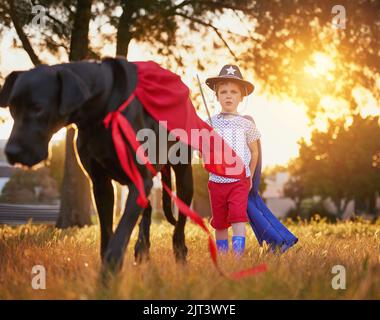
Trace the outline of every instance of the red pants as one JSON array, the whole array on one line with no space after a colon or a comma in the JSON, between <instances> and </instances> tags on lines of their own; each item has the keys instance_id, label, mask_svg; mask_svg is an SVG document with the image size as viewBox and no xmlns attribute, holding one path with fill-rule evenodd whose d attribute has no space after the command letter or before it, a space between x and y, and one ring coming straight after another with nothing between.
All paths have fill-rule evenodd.
<instances>
[{"instance_id":1,"label":"red pants","mask_svg":"<svg viewBox=\"0 0 380 320\"><path fill-rule=\"evenodd\" d=\"M212 181L208 181L208 186L210 198L212 213L211 226L215 229L225 229L231 226L232 223L244 222L248 222L247 211L248 196L250 183L250 179L249 177L245 179L230 183L216 183Z\"/></svg>"}]
</instances>

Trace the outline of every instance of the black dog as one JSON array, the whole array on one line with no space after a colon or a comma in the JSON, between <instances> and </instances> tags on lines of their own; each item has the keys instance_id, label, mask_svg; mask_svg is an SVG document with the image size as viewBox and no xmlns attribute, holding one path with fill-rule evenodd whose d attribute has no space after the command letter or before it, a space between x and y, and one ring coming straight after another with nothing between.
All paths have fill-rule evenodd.
<instances>
[{"instance_id":1,"label":"black dog","mask_svg":"<svg viewBox=\"0 0 380 320\"><path fill-rule=\"evenodd\" d=\"M29 167L37 164L48 157L48 145L53 134L63 127L75 123L78 129L76 145L79 158L92 183L92 189L99 217L101 236L101 255L104 268L116 271L121 268L124 254L132 232L142 209L135 203L138 195L137 189L127 176L121 167L113 145L111 131L105 128L102 121L108 113L117 109L129 96L133 91L137 81L136 66L121 58L107 58L99 62L85 61L48 66L42 65L28 71L15 71L8 76L0 94L0 107L9 106L14 122L13 128L5 149L6 156L10 164L20 163ZM153 164L157 172L172 167L176 175L177 195L189 206L193 195L193 181L191 163L191 151L187 163L171 164ZM130 105L123 112L135 131L148 127L158 134L160 125L147 112L138 100L134 99ZM112 179L129 187L129 193L124 212L116 231L112 230L113 218L114 192L111 182ZM135 247L135 255L138 260L149 252L149 232L152 208L148 207L144 212L139 227L139 238ZM186 217L180 214L173 235L173 247L177 261L185 261L187 253L184 234ZM145 166L134 160L144 182L145 192L148 195L152 187L152 176ZM175 142L168 140L166 153ZM160 148L158 138L156 148L158 154ZM164 178L170 183L170 174ZM163 207L168 210L167 200ZM132 148L127 144L129 151L133 152Z\"/></svg>"}]
</instances>

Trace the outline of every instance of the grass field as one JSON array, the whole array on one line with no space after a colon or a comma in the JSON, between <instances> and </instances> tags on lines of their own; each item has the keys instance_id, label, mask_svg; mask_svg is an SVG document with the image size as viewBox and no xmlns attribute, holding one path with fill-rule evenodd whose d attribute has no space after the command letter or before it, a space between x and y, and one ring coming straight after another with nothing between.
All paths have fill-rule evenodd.
<instances>
[{"instance_id":1,"label":"grass field","mask_svg":"<svg viewBox=\"0 0 380 320\"><path fill-rule=\"evenodd\" d=\"M186 239L189 252L187 265L183 266L175 263L171 245L172 227L165 222L152 224L151 239L151 260L137 266L133 264L133 248L137 234L135 229L126 255L122 273L111 282L107 290L98 285L98 277L100 265L98 225L80 229L58 230L51 226L25 225L17 227L0 226L0 299L380 299L380 221L372 224L363 220L343 222L329 224L322 220L317 219L310 222L287 223L291 231L298 235L299 241L296 246L281 256L275 255L264 248L259 247L249 226L246 255L238 262L231 255L220 258L221 268L226 271L236 271L265 262L268 267L267 272L237 281L227 280L220 276L213 266L209 256L206 237L198 227L188 222L186 229ZM34 290L31 284L33 276L31 270L34 265L43 265L46 270L46 290ZM334 265L343 265L346 270L346 290L333 290L331 283L334 276L332 269Z\"/></svg>"}]
</instances>

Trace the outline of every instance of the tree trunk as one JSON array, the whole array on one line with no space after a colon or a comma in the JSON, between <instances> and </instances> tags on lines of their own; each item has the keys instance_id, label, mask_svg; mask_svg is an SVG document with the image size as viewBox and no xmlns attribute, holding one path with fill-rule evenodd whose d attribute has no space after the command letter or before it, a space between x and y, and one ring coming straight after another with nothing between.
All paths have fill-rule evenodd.
<instances>
[{"instance_id":1,"label":"tree trunk","mask_svg":"<svg viewBox=\"0 0 380 320\"><path fill-rule=\"evenodd\" d=\"M376 216L377 210L376 206L377 198L377 194L378 193L374 192L369 196L369 204L368 213L373 216Z\"/></svg>"},{"instance_id":2,"label":"tree trunk","mask_svg":"<svg viewBox=\"0 0 380 320\"><path fill-rule=\"evenodd\" d=\"M340 199L332 199L334 204L335 204L337 211L337 215L339 219L342 219L343 217L344 212L342 210L342 200Z\"/></svg>"},{"instance_id":3,"label":"tree trunk","mask_svg":"<svg viewBox=\"0 0 380 320\"><path fill-rule=\"evenodd\" d=\"M337 209L337 215L339 219L343 219L344 215L345 212L349 203L350 199L335 199L333 201Z\"/></svg>"},{"instance_id":4,"label":"tree trunk","mask_svg":"<svg viewBox=\"0 0 380 320\"><path fill-rule=\"evenodd\" d=\"M350 201L350 199L345 199L344 201L343 199L342 209L341 207L341 212L342 216L343 216L345 212Z\"/></svg>"},{"instance_id":5,"label":"tree trunk","mask_svg":"<svg viewBox=\"0 0 380 320\"><path fill-rule=\"evenodd\" d=\"M119 20L119 23L117 28L116 45L116 55L118 56L127 57L129 44L132 38L132 32L131 34L130 29L132 22L132 16L134 12L134 6L130 3L127 5L123 6L123 12Z\"/></svg>"},{"instance_id":6,"label":"tree trunk","mask_svg":"<svg viewBox=\"0 0 380 320\"><path fill-rule=\"evenodd\" d=\"M91 199L91 189L88 179L85 175L80 167L76 158L75 150L73 142L75 135L75 129L71 127L67 129L66 142L66 152L64 172L61 194L61 203L59 216L56 227L61 228L66 228L74 226L82 227L91 224L91 212L94 210Z\"/></svg>"},{"instance_id":7,"label":"tree trunk","mask_svg":"<svg viewBox=\"0 0 380 320\"><path fill-rule=\"evenodd\" d=\"M355 202L354 207L355 208L354 210L356 215L363 215L361 214L365 213L367 206L365 197L360 196L359 198L358 195L355 199L354 204Z\"/></svg>"},{"instance_id":8,"label":"tree trunk","mask_svg":"<svg viewBox=\"0 0 380 320\"><path fill-rule=\"evenodd\" d=\"M91 17L91 8L92 0L78 0L77 2L75 19L71 36L69 60L74 61L85 59L87 57L89 49L88 47L89 41L88 37L89 29L89 25Z\"/></svg>"},{"instance_id":9,"label":"tree trunk","mask_svg":"<svg viewBox=\"0 0 380 320\"><path fill-rule=\"evenodd\" d=\"M66 144L66 152L64 174L61 195L61 204L59 216L56 226L59 228L65 228L75 226L81 227L91 224L91 211L94 211L91 199L91 189L88 179L83 172L77 161L74 146L75 129L71 127L67 129ZM76 13L73 30L72 31L69 57L70 61L82 60L86 58L88 53L88 40L89 24L91 17L91 0L78 0L76 9Z\"/></svg>"}]
</instances>

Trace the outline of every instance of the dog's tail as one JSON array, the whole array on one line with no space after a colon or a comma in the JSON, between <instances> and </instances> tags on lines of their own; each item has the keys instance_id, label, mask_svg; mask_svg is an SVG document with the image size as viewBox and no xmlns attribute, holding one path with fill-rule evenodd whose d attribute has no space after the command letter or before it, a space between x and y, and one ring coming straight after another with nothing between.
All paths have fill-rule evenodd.
<instances>
[{"instance_id":1,"label":"dog's tail","mask_svg":"<svg viewBox=\"0 0 380 320\"><path fill-rule=\"evenodd\" d=\"M175 226L177 221L174 217L172 209L172 205L171 198L168 193L163 190L162 195L163 210L166 218L169 223ZM166 184L170 189L172 189L171 176L171 168L169 164L167 164L162 168L161 173L162 182Z\"/></svg>"}]
</instances>

